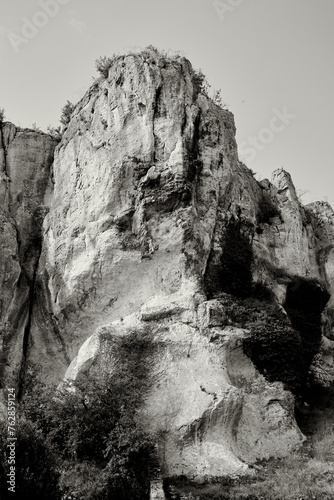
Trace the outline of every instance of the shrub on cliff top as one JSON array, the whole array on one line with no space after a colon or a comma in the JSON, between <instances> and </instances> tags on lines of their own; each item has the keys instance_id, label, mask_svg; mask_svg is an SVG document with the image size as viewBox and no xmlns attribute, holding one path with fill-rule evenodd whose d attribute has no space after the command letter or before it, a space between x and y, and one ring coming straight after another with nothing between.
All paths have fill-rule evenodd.
<instances>
[{"instance_id":1,"label":"shrub on cliff top","mask_svg":"<svg viewBox=\"0 0 334 500\"><path fill-rule=\"evenodd\" d=\"M201 93L208 97L208 93L211 86L208 81L201 69L197 70L193 70L192 81L194 88L196 96L197 94Z\"/></svg>"},{"instance_id":2,"label":"shrub on cliff top","mask_svg":"<svg viewBox=\"0 0 334 500\"><path fill-rule=\"evenodd\" d=\"M218 90L214 90L211 98L214 103L222 109L228 109L228 105L224 100L223 102L222 94L222 90L220 89Z\"/></svg>"},{"instance_id":3,"label":"shrub on cliff top","mask_svg":"<svg viewBox=\"0 0 334 500\"><path fill-rule=\"evenodd\" d=\"M4 121L5 119L5 112L4 108L0 108L0 123L1 125Z\"/></svg>"},{"instance_id":4,"label":"shrub on cliff top","mask_svg":"<svg viewBox=\"0 0 334 500\"><path fill-rule=\"evenodd\" d=\"M72 114L75 106L69 101L67 99L67 102L61 111L61 116L60 121L64 126L65 127L69 124L71 117Z\"/></svg>"},{"instance_id":5,"label":"shrub on cliff top","mask_svg":"<svg viewBox=\"0 0 334 500\"><path fill-rule=\"evenodd\" d=\"M62 134L61 127L52 127L50 124L47 128L47 133L53 137L58 140L61 140Z\"/></svg>"},{"instance_id":6,"label":"shrub on cliff top","mask_svg":"<svg viewBox=\"0 0 334 500\"><path fill-rule=\"evenodd\" d=\"M112 57L102 56L96 59L95 64L96 69L104 78L108 78L109 70L112 65L113 61L114 61L116 56L115 57L115 53Z\"/></svg>"},{"instance_id":7,"label":"shrub on cliff top","mask_svg":"<svg viewBox=\"0 0 334 500\"><path fill-rule=\"evenodd\" d=\"M192 76L192 81L194 89L194 98L197 98L198 94L202 94L222 109L227 109L228 107L227 103L223 101L222 94L222 89L210 91L211 85L206 77L203 73L201 69L197 70L193 69Z\"/></svg>"},{"instance_id":8,"label":"shrub on cliff top","mask_svg":"<svg viewBox=\"0 0 334 500\"><path fill-rule=\"evenodd\" d=\"M130 51L123 56L114 54L111 57L103 56L98 57L95 61L95 65L96 69L101 76L105 78L108 78L110 68L116 59L121 58L127 56L140 56L146 61L152 59L156 60L162 58L170 60L176 59L179 55L178 53L172 54L163 50L159 50L156 46L150 45L139 51Z\"/></svg>"},{"instance_id":9,"label":"shrub on cliff top","mask_svg":"<svg viewBox=\"0 0 334 500\"><path fill-rule=\"evenodd\" d=\"M169 61L175 61L180 59L181 55L179 51L166 50L160 49L152 45L150 45L141 50L129 52L123 56L119 56L114 53L111 57L103 56L98 57L95 61L95 67L99 74L104 78L108 78L110 68L116 59L128 56L141 56L145 62L152 62L156 64L162 60ZM196 99L199 93L204 95L222 109L227 109L227 104L222 100L221 89L210 92L211 86L201 69L197 70L193 69L191 74L194 91L193 99Z\"/></svg>"}]
</instances>

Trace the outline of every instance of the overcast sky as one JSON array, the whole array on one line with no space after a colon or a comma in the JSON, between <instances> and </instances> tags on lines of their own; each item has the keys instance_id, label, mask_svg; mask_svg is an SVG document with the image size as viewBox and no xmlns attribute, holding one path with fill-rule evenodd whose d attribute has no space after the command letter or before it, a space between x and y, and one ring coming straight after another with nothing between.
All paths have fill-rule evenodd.
<instances>
[{"instance_id":1,"label":"overcast sky","mask_svg":"<svg viewBox=\"0 0 334 500\"><path fill-rule=\"evenodd\" d=\"M214 89L222 89L222 97L235 116L240 157L257 174L257 178L271 177L271 172L281 166L291 173L297 189L308 192L301 199L306 203L315 199L328 200L334 208L334 175L333 171L334 61L334 0L70 0L1 0L0 31L0 108L5 108L6 118L18 125L29 127L34 123L45 129L48 125L59 126L60 112L67 100L78 101L96 77L95 59L102 55L110 55L151 44L160 48L178 50L190 60L195 68L201 68Z\"/></svg>"}]
</instances>

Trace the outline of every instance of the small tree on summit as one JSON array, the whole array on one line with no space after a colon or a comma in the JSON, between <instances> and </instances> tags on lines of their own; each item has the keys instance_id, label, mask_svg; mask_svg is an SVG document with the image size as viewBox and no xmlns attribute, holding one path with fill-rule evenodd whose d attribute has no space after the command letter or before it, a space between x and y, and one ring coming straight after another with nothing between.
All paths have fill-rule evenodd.
<instances>
[{"instance_id":1,"label":"small tree on summit","mask_svg":"<svg viewBox=\"0 0 334 500\"><path fill-rule=\"evenodd\" d=\"M220 89L218 90L216 90L213 92L212 101L221 108L223 109L227 109L228 108L228 104L222 100L222 90Z\"/></svg>"},{"instance_id":2,"label":"small tree on summit","mask_svg":"<svg viewBox=\"0 0 334 500\"><path fill-rule=\"evenodd\" d=\"M2 124L4 122L5 118L5 113L4 108L0 108L0 124Z\"/></svg>"},{"instance_id":3,"label":"small tree on summit","mask_svg":"<svg viewBox=\"0 0 334 500\"><path fill-rule=\"evenodd\" d=\"M105 56L100 56L95 62L95 66L97 71L105 78L107 78L109 73L109 70L115 57L114 55L112 58Z\"/></svg>"},{"instance_id":4,"label":"small tree on summit","mask_svg":"<svg viewBox=\"0 0 334 500\"><path fill-rule=\"evenodd\" d=\"M72 114L74 110L74 106L71 102L67 100L67 102L61 111L61 116L60 121L64 126L65 127L69 124L71 117Z\"/></svg>"}]
</instances>

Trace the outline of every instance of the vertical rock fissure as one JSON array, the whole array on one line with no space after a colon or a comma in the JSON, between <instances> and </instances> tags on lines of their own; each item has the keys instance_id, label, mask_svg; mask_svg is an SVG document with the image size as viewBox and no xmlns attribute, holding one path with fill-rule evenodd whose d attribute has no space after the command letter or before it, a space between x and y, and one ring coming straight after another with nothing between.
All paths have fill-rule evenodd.
<instances>
[{"instance_id":1,"label":"vertical rock fissure","mask_svg":"<svg viewBox=\"0 0 334 500\"><path fill-rule=\"evenodd\" d=\"M182 119L181 128L181 135L183 138L186 127L187 121L187 106L184 99L184 111Z\"/></svg>"},{"instance_id":2,"label":"vertical rock fissure","mask_svg":"<svg viewBox=\"0 0 334 500\"><path fill-rule=\"evenodd\" d=\"M184 92L183 105L183 114L181 126L181 136L184 137L184 133L186 129L187 121L187 108L188 106L186 100L186 92ZM183 70L183 65L181 64L180 66L182 78L183 86L184 89L187 89L187 81L186 76Z\"/></svg>"},{"instance_id":3,"label":"vertical rock fissure","mask_svg":"<svg viewBox=\"0 0 334 500\"><path fill-rule=\"evenodd\" d=\"M194 207L197 203L198 193L199 175L202 169L199 159L199 146L200 130L201 112L200 108L196 117L194 121L194 129L191 147L188 170L187 175L187 182L190 182L193 186L193 191L192 195Z\"/></svg>"},{"instance_id":4,"label":"vertical rock fissure","mask_svg":"<svg viewBox=\"0 0 334 500\"><path fill-rule=\"evenodd\" d=\"M156 88L155 95L153 108L153 112L152 129L154 142L153 147L153 152L152 157L153 163L155 166L157 159L157 154L156 156L157 148L157 137L155 131L155 121L156 119L159 115L159 101L162 89L162 85L160 85Z\"/></svg>"},{"instance_id":5,"label":"vertical rock fissure","mask_svg":"<svg viewBox=\"0 0 334 500\"><path fill-rule=\"evenodd\" d=\"M6 177L8 178L7 170L6 151L4 142L3 137L3 127L1 123L0 124L0 147L3 151L4 152L3 157L3 170Z\"/></svg>"},{"instance_id":6,"label":"vertical rock fissure","mask_svg":"<svg viewBox=\"0 0 334 500\"><path fill-rule=\"evenodd\" d=\"M32 278L29 284L28 313L27 323L24 329L22 344L22 355L21 364L19 372L18 387L18 398L20 401L22 394L23 388L25 375L26 371L26 365L29 342L32 323L32 317L34 304L35 292L35 287L38 267L41 254L42 250L42 238L40 237L38 242L37 249L37 256L36 261L34 265L33 274Z\"/></svg>"}]
</instances>

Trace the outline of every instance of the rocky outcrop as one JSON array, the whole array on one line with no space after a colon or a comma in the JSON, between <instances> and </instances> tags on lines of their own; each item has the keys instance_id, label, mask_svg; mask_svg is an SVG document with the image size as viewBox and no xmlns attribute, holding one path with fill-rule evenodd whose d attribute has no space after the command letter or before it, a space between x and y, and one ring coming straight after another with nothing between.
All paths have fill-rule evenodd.
<instances>
[{"instance_id":1,"label":"rocky outcrop","mask_svg":"<svg viewBox=\"0 0 334 500\"><path fill-rule=\"evenodd\" d=\"M153 383L142 415L145 425L157 437L160 461L165 476L183 475L200 480L213 476L228 474L244 473L247 469L246 463L251 463L261 458L286 455L304 440L294 420L294 398L280 382L268 383L243 352L243 339L248 332L228 325L220 301L214 300L201 302L185 290L182 294L151 299L140 308L138 312L100 328L80 349L78 356L67 370L66 377L69 382L92 369L99 372L106 366L105 353L109 351L113 340L137 332L152 332L153 356L152 377Z\"/></svg>"},{"instance_id":2,"label":"rocky outcrop","mask_svg":"<svg viewBox=\"0 0 334 500\"><path fill-rule=\"evenodd\" d=\"M326 385L333 381L333 308L331 296L333 285L333 210L326 204L301 207L289 174L283 170L275 171L272 181L257 182L249 169L238 160L233 114L219 107L201 91L198 78L187 59L162 57L154 51L114 58L107 77L98 79L77 106L54 154L53 174L49 174L56 142L49 137L32 131L14 134L12 125L2 126L4 157L3 177L8 208L4 213L4 237L7 255L14 255L9 272L3 262L1 278L8 292L2 320L13 326L6 335L4 380L23 378L25 367L38 367L41 377L51 383L74 379L105 364L105 355L115 339L136 332L151 332L153 349L152 368L154 382L141 417L158 438L160 460L164 475L182 474L197 478L246 472L248 463L272 456L284 456L304 440L294 418L294 397L279 380L269 381L244 353L243 342L251 334L248 328L234 325L222 298L223 293L243 299L256 296L277 305L313 347L306 352L314 377ZM19 139L29 141L25 155L35 143L39 152L31 153L31 163L20 169ZM313 330L297 321L302 314L306 303ZM9 189L7 179L21 187Z\"/></svg>"},{"instance_id":3,"label":"rocky outcrop","mask_svg":"<svg viewBox=\"0 0 334 500\"><path fill-rule=\"evenodd\" d=\"M48 208L49 196L52 191L51 180L51 169L56 141L48 135L35 131L18 128L8 122L0 125L0 186L2 203L0 208L1 226L0 234L1 250L0 260L1 312L1 373L3 382L10 386L18 387L20 378L24 376L25 361L30 343L30 332L32 317L33 298L35 293L36 273L42 245L42 223Z\"/></svg>"}]
</instances>

